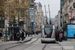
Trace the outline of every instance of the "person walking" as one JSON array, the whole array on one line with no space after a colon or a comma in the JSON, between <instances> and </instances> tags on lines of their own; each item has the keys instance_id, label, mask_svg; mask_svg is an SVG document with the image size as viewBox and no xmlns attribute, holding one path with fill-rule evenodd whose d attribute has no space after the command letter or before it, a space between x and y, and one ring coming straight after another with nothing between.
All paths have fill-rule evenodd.
<instances>
[{"instance_id":1,"label":"person walking","mask_svg":"<svg viewBox=\"0 0 75 50\"><path fill-rule=\"evenodd\" d=\"M16 37L17 37L17 41L19 41L20 40L20 36L19 32L17 32Z\"/></svg>"},{"instance_id":2,"label":"person walking","mask_svg":"<svg viewBox=\"0 0 75 50\"><path fill-rule=\"evenodd\" d=\"M12 42L13 38L13 35L11 33L10 35L10 39Z\"/></svg>"},{"instance_id":3,"label":"person walking","mask_svg":"<svg viewBox=\"0 0 75 50\"><path fill-rule=\"evenodd\" d=\"M0 30L0 40L2 36L2 32Z\"/></svg>"},{"instance_id":4,"label":"person walking","mask_svg":"<svg viewBox=\"0 0 75 50\"><path fill-rule=\"evenodd\" d=\"M23 42L24 39L24 32L23 30L21 36Z\"/></svg>"},{"instance_id":5,"label":"person walking","mask_svg":"<svg viewBox=\"0 0 75 50\"><path fill-rule=\"evenodd\" d=\"M30 35L32 37L33 32L31 30Z\"/></svg>"},{"instance_id":6,"label":"person walking","mask_svg":"<svg viewBox=\"0 0 75 50\"><path fill-rule=\"evenodd\" d=\"M30 31L27 32L28 38L30 35Z\"/></svg>"},{"instance_id":7,"label":"person walking","mask_svg":"<svg viewBox=\"0 0 75 50\"><path fill-rule=\"evenodd\" d=\"M63 41L63 35L64 37L63 32L61 32L62 36L61 40L62 39Z\"/></svg>"},{"instance_id":8,"label":"person walking","mask_svg":"<svg viewBox=\"0 0 75 50\"><path fill-rule=\"evenodd\" d=\"M27 31L25 31L26 35L27 37Z\"/></svg>"},{"instance_id":9,"label":"person walking","mask_svg":"<svg viewBox=\"0 0 75 50\"><path fill-rule=\"evenodd\" d=\"M56 39L58 42L59 39L59 35L57 31L56 33Z\"/></svg>"},{"instance_id":10,"label":"person walking","mask_svg":"<svg viewBox=\"0 0 75 50\"><path fill-rule=\"evenodd\" d=\"M59 41L62 42L62 35L60 31L59 36Z\"/></svg>"},{"instance_id":11,"label":"person walking","mask_svg":"<svg viewBox=\"0 0 75 50\"><path fill-rule=\"evenodd\" d=\"M24 40L26 37L26 32L24 30Z\"/></svg>"}]
</instances>

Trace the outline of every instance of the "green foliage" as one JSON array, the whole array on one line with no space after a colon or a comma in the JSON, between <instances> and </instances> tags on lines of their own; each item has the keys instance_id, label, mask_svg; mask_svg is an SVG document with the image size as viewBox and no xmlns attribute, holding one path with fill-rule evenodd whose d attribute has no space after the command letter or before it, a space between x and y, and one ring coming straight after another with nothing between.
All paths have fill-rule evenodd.
<instances>
[{"instance_id":1,"label":"green foliage","mask_svg":"<svg viewBox=\"0 0 75 50\"><path fill-rule=\"evenodd\" d=\"M4 17L4 11L5 9L4 8L5 0L0 0L0 17Z\"/></svg>"},{"instance_id":2,"label":"green foliage","mask_svg":"<svg viewBox=\"0 0 75 50\"><path fill-rule=\"evenodd\" d=\"M18 13L18 15L22 17L26 17L29 18L29 13L25 11L28 10L29 10L30 4L30 0L23 0L19 2L18 0L14 0L13 5L17 7L16 9ZM27 13L28 13L28 14L27 15Z\"/></svg>"}]
</instances>

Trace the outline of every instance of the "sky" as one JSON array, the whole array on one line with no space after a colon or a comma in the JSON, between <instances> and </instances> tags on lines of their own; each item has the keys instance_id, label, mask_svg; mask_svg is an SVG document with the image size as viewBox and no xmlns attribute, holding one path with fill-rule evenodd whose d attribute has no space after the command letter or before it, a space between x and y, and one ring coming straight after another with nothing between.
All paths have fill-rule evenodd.
<instances>
[{"instance_id":1,"label":"sky","mask_svg":"<svg viewBox=\"0 0 75 50\"><path fill-rule=\"evenodd\" d=\"M50 14L51 18L55 18L55 17L58 13L58 12L60 9L60 0L35 0L35 2L40 2L42 5L42 9L44 13L45 16L45 10L44 5L46 5L47 16L49 17L48 5L50 5Z\"/></svg>"}]
</instances>

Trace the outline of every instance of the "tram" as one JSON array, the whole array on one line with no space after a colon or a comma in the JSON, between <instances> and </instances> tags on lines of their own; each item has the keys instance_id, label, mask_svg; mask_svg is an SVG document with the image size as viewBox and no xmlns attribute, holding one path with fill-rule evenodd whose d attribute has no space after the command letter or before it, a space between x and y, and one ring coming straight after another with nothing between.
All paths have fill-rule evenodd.
<instances>
[{"instance_id":1,"label":"tram","mask_svg":"<svg viewBox=\"0 0 75 50\"><path fill-rule=\"evenodd\" d=\"M55 42L56 41L55 38L55 26L53 25L43 25L41 31L42 29L41 36L41 43L46 42Z\"/></svg>"}]
</instances>

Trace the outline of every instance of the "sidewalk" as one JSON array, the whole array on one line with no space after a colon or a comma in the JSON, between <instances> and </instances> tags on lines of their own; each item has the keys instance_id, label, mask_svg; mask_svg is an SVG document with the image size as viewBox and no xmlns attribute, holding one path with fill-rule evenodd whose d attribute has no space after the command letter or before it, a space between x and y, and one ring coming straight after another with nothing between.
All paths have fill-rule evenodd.
<instances>
[{"instance_id":1,"label":"sidewalk","mask_svg":"<svg viewBox=\"0 0 75 50\"><path fill-rule=\"evenodd\" d=\"M2 46L2 45L7 45L7 44L17 44L20 43L20 41L19 42L18 41L7 41L7 42L4 42L4 41L0 40L0 46ZM40 34L39 35L36 35L36 34L25 38L25 40L23 41L23 43L30 41L33 38L40 35ZM22 42L22 41L21 42Z\"/></svg>"},{"instance_id":2,"label":"sidewalk","mask_svg":"<svg viewBox=\"0 0 75 50\"><path fill-rule=\"evenodd\" d=\"M69 39L66 41L59 42L58 40L58 44L60 44L62 46L63 50L75 50L75 39Z\"/></svg>"},{"instance_id":3,"label":"sidewalk","mask_svg":"<svg viewBox=\"0 0 75 50\"><path fill-rule=\"evenodd\" d=\"M17 41L9 41L5 42L1 40L0 41L0 46L10 44L17 44L19 42ZM24 41L22 42L27 42L31 40L33 38L31 37L26 37Z\"/></svg>"}]
</instances>

